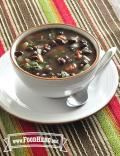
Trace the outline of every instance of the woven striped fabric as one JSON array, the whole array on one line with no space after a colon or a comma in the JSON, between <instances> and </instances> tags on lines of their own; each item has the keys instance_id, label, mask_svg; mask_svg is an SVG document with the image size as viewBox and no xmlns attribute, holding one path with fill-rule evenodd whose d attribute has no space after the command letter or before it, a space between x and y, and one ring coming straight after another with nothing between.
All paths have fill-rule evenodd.
<instances>
[{"instance_id":1,"label":"woven striped fabric","mask_svg":"<svg viewBox=\"0 0 120 156\"><path fill-rule=\"evenodd\" d=\"M105 108L93 115L85 119L71 123L66 124L54 125L45 125L24 121L15 117L0 109L0 156L64 156L62 155L71 156L120 156L120 106L118 101L120 94L120 87L119 85L116 94ZM11 46L15 38L21 33L31 27L43 24L50 23L63 23L68 24L82 28L86 30L95 36L100 42L102 49L106 50L115 45L120 51L120 23L108 0L0 0L0 31L1 35L0 40L0 56L8 50ZM24 132L43 132L63 134L68 140L66 144L66 148L68 152L63 152L58 149L41 147L42 148L30 147L14 149L10 152L3 152L6 145L3 139L6 138L7 134L18 133L22 133ZM120 62L120 54L119 52L114 56L114 60L118 65Z\"/></svg>"}]
</instances>

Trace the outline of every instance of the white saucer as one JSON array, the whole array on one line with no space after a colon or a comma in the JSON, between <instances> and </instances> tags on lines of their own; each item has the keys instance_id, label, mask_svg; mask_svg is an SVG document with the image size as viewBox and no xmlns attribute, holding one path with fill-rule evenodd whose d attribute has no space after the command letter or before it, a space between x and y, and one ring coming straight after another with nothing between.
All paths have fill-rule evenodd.
<instances>
[{"instance_id":1,"label":"white saucer","mask_svg":"<svg viewBox=\"0 0 120 156\"><path fill-rule=\"evenodd\" d=\"M37 93L33 92L26 87L19 79L14 72L11 65L9 55L7 52L5 55L1 57L0 62L0 105L3 109L12 114L20 118L31 121L35 122L46 123L61 123L74 121L80 119L82 119L98 111L108 104L108 103L112 97L114 95L118 85L118 73L115 65L112 60L106 67L99 77L96 77L89 87L88 92L89 95L88 100L86 104L78 108L71 108L67 107L65 102L66 98L57 99L53 99L41 97Z\"/></svg>"}]
</instances>

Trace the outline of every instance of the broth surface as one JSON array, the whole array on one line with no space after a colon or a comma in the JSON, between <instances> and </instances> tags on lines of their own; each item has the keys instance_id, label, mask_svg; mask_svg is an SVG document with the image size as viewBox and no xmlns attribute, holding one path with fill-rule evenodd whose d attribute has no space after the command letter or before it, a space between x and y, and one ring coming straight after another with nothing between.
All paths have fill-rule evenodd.
<instances>
[{"instance_id":1,"label":"broth surface","mask_svg":"<svg viewBox=\"0 0 120 156\"><path fill-rule=\"evenodd\" d=\"M29 73L42 77L53 78L60 78L72 76L84 71L92 65L96 58L96 52L95 48L91 42L88 39L74 31L63 29L59 29L57 28L53 29L49 29L38 32L30 35L22 40L18 46L14 55L19 66Z\"/></svg>"}]
</instances>

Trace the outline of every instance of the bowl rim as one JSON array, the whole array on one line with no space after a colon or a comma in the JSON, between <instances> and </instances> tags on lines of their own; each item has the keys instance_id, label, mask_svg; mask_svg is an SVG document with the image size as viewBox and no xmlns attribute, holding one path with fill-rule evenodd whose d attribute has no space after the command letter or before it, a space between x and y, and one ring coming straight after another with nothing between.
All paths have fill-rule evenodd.
<instances>
[{"instance_id":1,"label":"bowl rim","mask_svg":"<svg viewBox=\"0 0 120 156\"><path fill-rule=\"evenodd\" d=\"M42 80L55 80L59 81L71 79L83 76L84 75L87 73L88 73L93 69L94 69L99 61L100 51L101 50L100 45L97 39L87 31L81 28L67 24L53 23L51 24L45 24L33 27L30 28L23 32L17 37L16 38L13 43L10 49L10 58L12 63L16 69L17 69L26 75L26 74L31 77L34 78ZM78 73L73 76L66 77L60 78L52 77L54 78L41 77L30 73L21 68L17 63L16 58L15 60L14 53L16 51L12 51L13 47L19 39L19 43L26 37L33 33L46 29L48 29L49 28L60 28L68 30L76 31L77 33L81 33L78 31L81 31L86 34L90 36L95 42L98 49L98 51L96 50L96 54L97 54L96 58L92 65L87 69L84 71L80 73ZM89 38L85 36L86 38L90 40L95 48L96 49L95 45L93 43L90 39L91 38ZM20 39L25 33L29 33L29 34L25 36L21 39ZM83 33L82 35L84 36Z\"/></svg>"}]
</instances>

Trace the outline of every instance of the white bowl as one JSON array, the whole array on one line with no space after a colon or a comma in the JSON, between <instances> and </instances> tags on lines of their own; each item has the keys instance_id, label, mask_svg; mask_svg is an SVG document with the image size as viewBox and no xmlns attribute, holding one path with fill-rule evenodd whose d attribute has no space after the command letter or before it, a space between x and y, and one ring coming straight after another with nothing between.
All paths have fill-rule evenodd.
<instances>
[{"instance_id":1,"label":"white bowl","mask_svg":"<svg viewBox=\"0 0 120 156\"><path fill-rule=\"evenodd\" d=\"M52 98L56 98L68 96L79 91L84 89L90 82L95 73L96 69L97 69L97 65L99 61L100 53L100 47L96 39L90 34L84 30L72 26L61 24L47 24L49 25L44 25L37 27L32 28L28 30L23 33L16 39L11 48L10 53L11 60L15 71L18 76L22 81L25 84L31 89L34 91L39 92L40 96L50 97ZM96 50L97 54L96 58L93 64L87 69L84 72L80 73L79 73L74 76L63 78L45 78L34 75L33 75L19 67L14 56L14 53L16 50L17 45L27 36L28 36L31 34L41 30L47 29L50 28L61 28L74 31L84 36L90 40L94 46Z\"/></svg>"}]
</instances>

